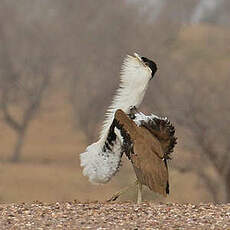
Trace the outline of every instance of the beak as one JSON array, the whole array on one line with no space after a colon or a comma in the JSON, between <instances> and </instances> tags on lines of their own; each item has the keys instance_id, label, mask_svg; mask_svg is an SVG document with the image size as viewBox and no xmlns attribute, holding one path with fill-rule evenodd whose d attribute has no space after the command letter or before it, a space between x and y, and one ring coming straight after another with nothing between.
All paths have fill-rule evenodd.
<instances>
[{"instance_id":1,"label":"beak","mask_svg":"<svg viewBox=\"0 0 230 230\"><path fill-rule=\"evenodd\" d=\"M143 65L146 67L146 65L141 58L137 53L134 53L134 57Z\"/></svg>"},{"instance_id":2,"label":"beak","mask_svg":"<svg viewBox=\"0 0 230 230\"><path fill-rule=\"evenodd\" d=\"M141 62L143 62L140 56L136 53L134 53L134 56Z\"/></svg>"}]
</instances>

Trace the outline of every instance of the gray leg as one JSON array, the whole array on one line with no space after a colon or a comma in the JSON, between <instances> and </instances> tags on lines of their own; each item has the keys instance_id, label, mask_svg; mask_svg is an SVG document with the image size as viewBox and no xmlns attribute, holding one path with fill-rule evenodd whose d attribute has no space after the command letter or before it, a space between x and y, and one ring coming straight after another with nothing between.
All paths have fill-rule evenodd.
<instances>
[{"instance_id":1,"label":"gray leg","mask_svg":"<svg viewBox=\"0 0 230 230\"><path fill-rule=\"evenodd\" d=\"M137 182L137 204L141 204L142 200L142 185L138 180Z\"/></svg>"}]
</instances>

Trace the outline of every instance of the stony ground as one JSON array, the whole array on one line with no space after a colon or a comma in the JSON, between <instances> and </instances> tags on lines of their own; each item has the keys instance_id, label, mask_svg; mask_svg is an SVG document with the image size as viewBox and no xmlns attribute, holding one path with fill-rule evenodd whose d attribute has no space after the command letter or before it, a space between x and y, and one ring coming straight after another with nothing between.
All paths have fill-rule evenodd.
<instances>
[{"instance_id":1,"label":"stony ground","mask_svg":"<svg viewBox=\"0 0 230 230\"><path fill-rule=\"evenodd\" d=\"M162 229L210 229L230 229L230 204L222 204L218 205L210 204L201 204L197 205L187 204L159 204L147 202L140 205L128 202L116 203L80 203L76 201L75 202L57 203L49 204L38 202L22 204L12 204L0 205L0 229Z\"/></svg>"}]
</instances>

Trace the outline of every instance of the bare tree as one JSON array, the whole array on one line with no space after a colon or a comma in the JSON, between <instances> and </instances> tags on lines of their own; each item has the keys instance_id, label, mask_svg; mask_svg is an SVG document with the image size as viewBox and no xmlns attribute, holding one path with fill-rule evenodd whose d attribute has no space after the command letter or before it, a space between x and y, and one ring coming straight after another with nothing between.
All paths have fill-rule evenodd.
<instances>
[{"instance_id":1,"label":"bare tree","mask_svg":"<svg viewBox=\"0 0 230 230\"><path fill-rule=\"evenodd\" d=\"M24 84L18 81L23 73L17 73L15 81L11 81L4 84L4 88L1 93L1 109L3 114L3 118L7 125L14 130L17 134L17 141L14 148L13 153L11 160L15 162L19 161L23 144L25 139L26 133L31 122L37 113L41 103L43 94L48 85L49 79L49 74L44 74L37 82L37 79L33 79L34 76L30 76L30 81L32 80L33 90L34 91L30 93L27 87L24 87ZM19 109L21 113L21 119L18 119L17 113L9 111L12 106L20 107ZM22 92L16 92L20 90ZM12 74L8 72L7 74Z\"/></svg>"},{"instance_id":2,"label":"bare tree","mask_svg":"<svg viewBox=\"0 0 230 230\"><path fill-rule=\"evenodd\" d=\"M6 4L4 9L7 13L2 10L0 27L1 53L0 60L1 58L1 76L0 80L1 84L0 89L0 108L3 115L3 119L9 127L15 131L17 135L17 139L11 160L15 162L19 161L23 144L25 139L26 133L31 122L34 118L41 104L42 99L49 83L51 75L51 69L50 64L51 57L48 55L46 43L39 40L39 35L37 38L35 32L29 29L24 37L20 31L27 28L21 27L17 20L17 13L10 8ZM17 38L21 35L21 39ZM13 28L11 30L7 28Z\"/></svg>"}]
</instances>

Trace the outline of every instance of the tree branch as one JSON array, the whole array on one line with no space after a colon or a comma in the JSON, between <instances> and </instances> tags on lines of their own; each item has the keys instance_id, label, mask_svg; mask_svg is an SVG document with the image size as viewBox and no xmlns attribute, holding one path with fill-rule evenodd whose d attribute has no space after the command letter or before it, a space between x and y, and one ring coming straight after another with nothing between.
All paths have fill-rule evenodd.
<instances>
[{"instance_id":1,"label":"tree branch","mask_svg":"<svg viewBox=\"0 0 230 230\"><path fill-rule=\"evenodd\" d=\"M17 122L12 116L9 112L8 110L7 97L6 95L3 95L2 104L2 109L5 122L13 129L17 132L20 132L21 128L22 130L22 125Z\"/></svg>"}]
</instances>

